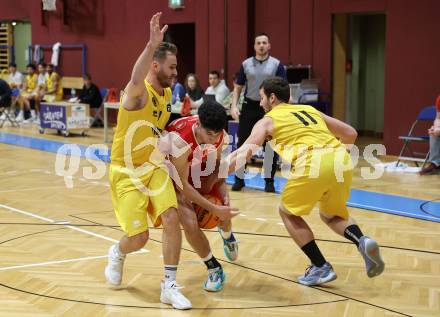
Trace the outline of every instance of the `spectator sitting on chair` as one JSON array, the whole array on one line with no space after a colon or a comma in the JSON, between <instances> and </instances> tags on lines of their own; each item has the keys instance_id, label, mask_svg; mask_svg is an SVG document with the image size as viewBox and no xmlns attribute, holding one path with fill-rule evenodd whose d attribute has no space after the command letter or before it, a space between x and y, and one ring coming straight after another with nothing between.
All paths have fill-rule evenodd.
<instances>
[{"instance_id":1,"label":"spectator sitting on chair","mask_svg":"<svg viewBox=\"0 0 440 317\"><path fill-rule=\"evenodd\" d=\"M18 89L22 89L23 85L23 81L24 79L22 73L21 74L18 70L17 72L17 67L15 63L10 63L9 66L9 73L8 82L11 89L17 88Z\"/></svg>"},{"instance_id":2,"label":"spectator sitting on chair","mask_svg":"<svg viewBox=\"0 0 440 317\"><path fill-rule=\"evenodd\" d=\"M12 105L16 106L15 105L20 94L22 87L23 89L23 84L24 78L21 72L17 71L17 67L15 63L10 63L9 66L9 72L8 81L9 85L12 90L12 94L11 99Z\"/></svg>"},{"instance_id":3,"label":"spectator sitting on chair","mask_svg":"<svg viewBox=\"0 0 440 317\"><path fill-rule=\"evenodd\" d=\"M217 102L222 105L225 106L225 99L229 96L230 92L224 81L225 80L220 80L220 75L218 71L214 70L209 72L209 82L210 86L206 89L205 94L208 95L215 95L216 102Z\"/></svg>"},{"instance_id":4,"label":"spectator sitting on chair","mask_svg":"<svg viewBox=\"0 0 440 317\"><path fill-rule=\"evenodd\" d=\"M436 108L437 110L436 117L432 126L428 131L430 138L430 146L429 150L430 150L428 161L429 162L426 167L425 167L420 171L420 175L427 175L436 173L440 171L440 94L436 100Z\"/></svg>"},{"instance_id":5,"label":"spectator sitting on chair","mask_svg":"<svg viewBox=\"0 0 440 317\"><path fill-rule=\"evenodd\" d=\"M85 103L90 105L91 115L94 120L92 124L94 127L98 126L102 126L102 122L99 118L95 118L99 112L103 101L99 88L92 82L92 77L88 74L83 75L84 84L79 99L81 103Z\"/></svg>"},{"instance_id":6,"label":"spectator sitting on chair","mask_svg":"<svg viewBox=\"0 0 440 317\"><path fill-rule=\"evenodd\" d=\"M180 83L178 81L177 77L173 77L172 92L172 104L175 104L178 97L180 100L182 103L186 93L184 86Z\"/></svg>"},{"instance_id":7,"label":"spectator sitting on chair","mask_svg":"<svg viewBox=\"0 0 440 317\"><path fill-rule=\"evenodd\" d=\"M32 64L27 64L27 74L25 78L25 81L23 89L21 93L20 98L21 112L26 110L31 109L31 118L30 118L24 122L37 122L37 124L39 120L38 116L40 99L38 92L38 76L36 72L36 67ZM34 109L32 109L31 101L34 101Z\"/></svg>"},{"instance_id":8,"label":"spectator sitting on chair","mask_svg":"<svg viewBox=\"0 0 440 317\"><path fill-rule=\"evenodd\" d=\"M37 83L40 90L44 90L48 76L48 74L46 70L47 66L46 63L42 62L41 62L37 65L38 75L38 79Z\"/></svg>"},{"instance_id":9,"label":"spectator sitting on chair","mask_svg":"<svg viewBox=\"0 0 440 317\"><path fill-rule=\"evenodd\" d=\"M50 64L48 64L46 70L47 68L47 72L48 76L46 80L45 91L43 99L44 100L48 102L61 101L63 96L63 90L61 76L60 78L59 74L54 71L54 65Z\"/></svg>"},{"instance_id":10,"label":"spectator sitting on chair","mask_svg":"<svg viewBox=\"0 0 440 317\"><path fill-rule=\"evenodd\" d=\"M46 63L42 62L40 62L37 66L38 73L37 86L38 87L37 92L40 101L43 100L44 95L46 91L46 83L48 76L46 69L47 67Z\"/></svg>"},{"instance_id":11,"label":"spectator sitting on chair","mask_svg":"<svg viewBox=\"0 0 440 317\"><path fill-rule=\"evenodd\" d=\"M185 87L187 94L185 95L189 96L191 103L191 109L198 109L203 102L203 91L201 87L198 79L196 75L192 73L190 73L186 76L185 83Z\"/></svg>"}]
</instances>

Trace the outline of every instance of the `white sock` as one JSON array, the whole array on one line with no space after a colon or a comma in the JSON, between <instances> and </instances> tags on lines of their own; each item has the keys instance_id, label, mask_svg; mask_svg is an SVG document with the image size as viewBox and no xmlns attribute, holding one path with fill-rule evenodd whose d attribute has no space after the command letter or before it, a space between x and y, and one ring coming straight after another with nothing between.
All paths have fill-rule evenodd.
<instances>
[{"instance_id":1,"label":"white sock","mask_svg":"<svg viewBox=\"0 0 440 317\"><path fill-rule=\"evenodd\" d=\"M227 240L231 237L232 233L232 231L223 231L220 227L220 233L222 237L226 240Z\"/></svg>"},{"instance_id":2,"label":"white sock","mask_svg":"<svg viewBox=\"0 0 440 317\"><path fill-rule=\"evenodd\" d=\"M202 258L202 261L205 262L209 260L213 257L212 252L208 252L210 253L204 258Z\"/></svg>"},{"instance_id":3,"label":"white sock","mask_svg":"<svg viewBox=\"0 0 440 317\"><path fill-rule=\"evenodd\" d=\"M120 246L118 242L116 245L115 243L115 248L113 249L117 256L121 257L125 257L127 255L125 254L120 250Z\"/></svg>"},{"instance_id":4,"label":"white sock","mask_svg":"<svg viewBox=\"0 0 440 317\"><path fill-rule=\"evenodd\" d=\"M165 271L164 278L165 282L172 282L176 280L177 269L177 265L165 265L164 267Z\"/></svg>"}]
</instances>

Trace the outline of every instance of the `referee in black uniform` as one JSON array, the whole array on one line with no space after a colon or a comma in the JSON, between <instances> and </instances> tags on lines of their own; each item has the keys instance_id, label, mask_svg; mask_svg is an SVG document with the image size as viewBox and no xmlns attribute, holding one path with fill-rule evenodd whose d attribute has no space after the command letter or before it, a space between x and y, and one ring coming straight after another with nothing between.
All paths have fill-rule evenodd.
<instances>
[{"instance_id":1,"label":"referee in black uniform","mask_svg":"<svg viewBox=\"0 0 440 317\"><path fill-rule=\"evenodd\" d=\"M231 115L235 120L239 120L238 137L238 148L242 145L249 136L253 127L264 115L264 111L260 104L259 87L267 77L278 76L286 80L286 72L284 67L279 60L269 55L270 45L268 34L261 33L256 36L254 46L255 52L255 56L248 58L242 63L235 82L231 110ZM270 151L265 152L265 157L263 166L269 166L267 160L272 160L271 169L270 173L265 169L264 173L265 183L265 192L274 192L274 177L276 170L277 160L277 156L269 146ZM245 186L244 179L244 168L236 172L235 181L232 187L232 191L239 191ZM237 105L243 86L245 86L245 96L241 112L238 110Z\"/></svg>"}]
</instances>

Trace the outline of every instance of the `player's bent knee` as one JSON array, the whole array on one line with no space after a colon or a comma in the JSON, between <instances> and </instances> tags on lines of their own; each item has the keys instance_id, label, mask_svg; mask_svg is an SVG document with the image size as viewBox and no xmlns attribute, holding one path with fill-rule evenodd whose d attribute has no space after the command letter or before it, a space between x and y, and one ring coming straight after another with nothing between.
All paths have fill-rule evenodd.
<instances>
[{"instance_id":1,"label":"player's bent knee","mask_svg":"<svg viewBox=\"0 0 440 317\"><path fill-rule=\"evenodd\" d=\"M169 208L168 210L163 213L162 212L161 219L164 226L179 226L179 217L176 209L174 208Z\"/></svg>"},{"instance_id":2,"label":"player's bent knee","mask_svg":"<svg viewBox=\"0 0 440 317\"><path fill-rule=\"evenodd\" d=\"M188 219L181 223L185 231L191 235L191 233L197 232L200 228L196 218L192 218Z\"/></svg>"},{"instance_id":3,"label":"player's bent knee","mask_svg":"<svg viewBox=\"0 0 440 317\"><path fill-rule=\"evenodd\" d=\"M323 212L320 212L319 214L322 221L326 223L329 223L335 216L330 215Z\"/></svg>"},{"instance_id":4,"label":"player's bent knee","mask_svg":"<svg viewBox=\"0 0 440 317\"><path fill-rule=\"evenodd\" d=\"M279 213L282 219L288 219L288 221L295 222L303 221L301 216L297 216L288 211L284 207L280 206L279 209Z\"/></svg>"}]
</instances>

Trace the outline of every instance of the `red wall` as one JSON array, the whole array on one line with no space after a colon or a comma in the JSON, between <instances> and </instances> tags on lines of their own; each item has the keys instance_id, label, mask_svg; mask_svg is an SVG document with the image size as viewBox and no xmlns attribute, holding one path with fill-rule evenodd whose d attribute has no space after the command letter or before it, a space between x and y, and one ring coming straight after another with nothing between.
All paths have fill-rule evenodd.
<instances>
[{"instance_id":1,"label":"red wall","mask_svg":"<svg viewBox=\"0 0 440 317\"><path fill-rule=\"evenodd\" d=\"M53 44L58 41L64 44L86 43L88 50L87 71L91 73L96 83L101 86L121 88L127 83L133 64L148 40L148 23L152 14L158 11L164 12L162 23L195 23L196 27L195 72L199 75L203 85L207 85L208 72L212 69L221 70L224 66L224 33L224 0L185 0L185 10L172 10L167 7L168 1L162 0L151 1L119 0L57 0L57 11L44 13L46 26L41 18L41 1L18 0L12 1L0 0L0 20L29 20L32 24L32 44ZM231 60L227 73L232 74L239 66L235 60L242 58L237 55L241 50L240 43L244 42L246 35L246 28L241 27L245 22L242 14L246 12L246 0L234 1L234 6L229 8L229 27L230 33L228 45L236 53L227 55ZM62 50L60 65L61 73L67 76L81 76L81 50ZM51 51L45 51L45 60L49 61ZM63 15L64 4L67 6L67 20Z\"/></svg>"},{"instance_id":2,"label":"red wall","mask_svg":"<svg viewBox=\"0 0 440 317\"><path fill-rule=\"evenodd\" d=\"M434 0L291 0L290 9L292 19L290 40L286 35L287 25L279 19L289 20L288 4L284 4L284 9L278 16L276 12L267 12L271 1L267 0L256 0L258 5L256 12L256 24L259 24L259 30L271 30L272 52L275 57L280 56L283 62L292 62L296 64L313 64L314 77L321 79L321 90L331 91L332 13L352 13L381 12L387 14L386 29L385 95L384 106L384 143L387 148L387 153L397 154L401 146L398 136L406 133L410 125L421 108L433 104L436 96L440 93L440 42L438 38L440 31L440 1ZM285 50L290 45L291 56L289 60L285 61ZM271 20L265 18L273 14L276 16ZM275 30L281 25L285 30Z\"/></svg>"},{"instance_id":3,"label":"red wall","mask_svg":"<svg viewBox=\"0 0 440 317\"><path fill-rule=\"evenodd\" d=\"M440 94L440 43L439 39L440 29L440 1L434 0L421 0L417 1L403 0L388 0L388 6L386 42L385 89L385 127L384 140L389 152L396 153L402 143L396 141L397 136L407 133L410 124L422 107L434 104L436 96Z\"/></svg>"},{"instance_id":4,"label":"red wall","mask_svg":"<svg viewBox=\"0 0 440 317\"><path fill-rule=\"evenodd\" d=\"M250 30L268 33L271 38L272 54L286 64L313 64L314 77L321 78L321 90L331 91L332 13L371 12L385 12L387 16L386 27L385 104L384 142L389 153L396 153L401 144L396 137L405 132L420 108L433 103L436 95L440 93L440 77L438 73L440 66L440 45L438 39L440 28L440 0L278 0L275 6L271 0L185 0L185 10L175 11L168 9L166 0L139 1L135 0L57 0L58 12L45 14L46 27L43 23L39 0L0 0L0 20L27 19L32 23L32 44L52 44L58 41L64 44L86 43L88 50L87 69L99 86L122 88L129 78L132 66L148 40L148 20L155 11L164 11L163 23L196 23L195 71L200 77L202 85L206 87L208 70L224 68L229 85L233 75L247 56L248 44L254 42ZM65 50L61 58L61 72L68 76L79 76L81 72L81 55L79 51ZM248 17L248 1L254 1L253 20ZM67 6L67 19L63 17L63 1ZM227 35L227 51L225 57L225 22ZM254 23L250 29L248 23Z\"/></svg>"}]
</instances>

